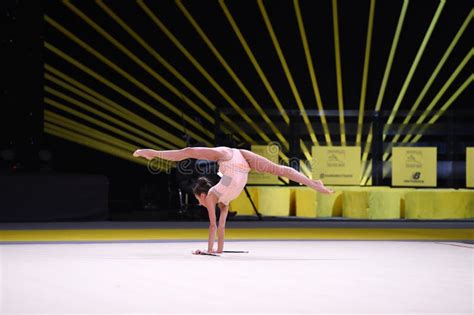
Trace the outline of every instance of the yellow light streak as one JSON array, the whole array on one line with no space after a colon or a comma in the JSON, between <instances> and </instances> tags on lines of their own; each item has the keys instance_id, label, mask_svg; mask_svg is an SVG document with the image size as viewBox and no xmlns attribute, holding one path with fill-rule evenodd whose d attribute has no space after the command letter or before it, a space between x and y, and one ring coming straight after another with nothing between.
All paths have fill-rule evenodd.
<instances>
[{"instance_id":1,"label":"yellow light streak","mask_svg":"<svg viewBox=\"0 0 474 315\"><path fill-rule=\"evenodd\" d=\"M411 140L411 143L415 143L419 141L419 140L423 135L424 131L431 125L432 125L447 111L452 104L463 92L472 83L474 79L474 74L471 74L468 79L465 80L465 81L456 91L446 102L436 113L428 122L428 124L424 126L420 132L416 137Z\"/></svg>"},{"instance_id":2,"label":"yellow light streak","mask_svg":"<svg viewBox=\"0 0 474 315\"><path fill-rule=\"evenodd\" d=\"M62 127L66 128L75 133L80 134L94 138L99 141L112 145L125 150L129 150L133 153L133 148L137 148L137 144L129 143L114 137L106 134L97 130L74 121L70 119L63 117L55 113L45 109L44 113L44 117L46 122L50 122Z\"/></svg>"},{"instance_id":3,"label":"yellow light streak","mask_svg":"<svg viewBox=\"0 0 474 315\"><path fill-rule=\"evenodd\" d=\"M321 97L314 68L310 50L307 38L303 20L298 0L293 0L296 15L299 29L302 40L308 69L317 106L320 113L320 117L322 125L324 132L325 140L327 145L332 146L332 142L331 137L326 118L324 111L323 103Z\"/></svg>"},{"instance_id":4,"label":"yellow light streak","mask_svg":"<svg viewBox=\"0 0 474 315\"><path fill-rule=\"evenodd\" d=\"M45 121L48 123L53 123L63 128L67 129L71 132L79 136L86 136L97 141L100 141L101 143L111 145L123 150L127 151L131 155L137 147L135 145L106 134L77 122L54 113L48 110L45 110ZM160 160L159 163L167 169L176 163L164 160ZM137 141L136 139L131 141Z\"/></svg>"},{"instance_id":5,"label":"yellow light streak","mask_svg":"<svg viewBox=\"0 0 474 315\"><path fill-rule=\"evenodd\" d=\"M366 99L367 82L369 66L372 36L374 16L375 6L375 0L371 0L370 4L369 13L369 17L367 35L366 44L363 73L362 80L361 95L359 107L358 122L357 132L356 139L356 146L361 146L362 131L363 127L364 114Z\"/></svg>"},{"instance_id":6,"label":"yellow light streak","mask_svg":"<svg viewBox=\"0 0 474 315\"><path fill-rule=\"evenodd\" d=\"M393 62L394 57L397 49L400 36L403 26L408 7L409 0L404 0L403 4L397 24L396 30L394 36L391 47L388 60L386 65L382 82L376 102L375 111L380 111L381 106L383 98L385 93L386 87L391 70ZM364 165L362 169L367 169L368 162L367 160L370 149L372 143L373 135L372 125L371 125L366 139L362 157L362 161Z\"/></svg>"},{"instance_id":7,"label":"yellow light streak","mask_svg":"<svg viewBox=\"0 0 474 315\"><path fill-rule=\"evenodd\" d=\"M192 55L179 41L160 20L148 7L142 0L137 1L138 4L146 14L155 24L194 66L208 81L224 98L232 107L244 120L248 124L255 130L263 140L264 133L258 126L239 106L227 93L212 77ZM245 133L240 134L247 142L252 144L256 144L257 142Z\"/></svg>"},{"instance_id":8,"label":"yellow light streak","mask_svg":"<svg viewBox=\"0 0 474 315\"><path fill-rule=\"evenodd\" d=\"M403 121L403 125L408 124L414 115L422 101L424 97L434 81L441 69L444 65L456 45L468 26L474 15L474 9L470 11L470 12L462 25L455 36L435 69L419 95L416 100L413 106L410 107L410 110ZM390 152L393 146L398 140L401 136L402 127L400 127L397 133L392 140L387 149L386 152Z\"/></svg>"},{"instance_id":9,"label":"yellow light streak","mask_svg":"<svg viewBox=\"0 0 474 315\"><path fill-rule=\"evenodd\" d=\"M427 116L431 113L433 109L444 94L460 73L469 62L472 57L473 57L474 49L472 49L466 55L458 66L435 96L432 101L419 118L417 119L416 124L420 124L423 123ZM412 136L413 131L413 127L408 134L403 139L402 143L408 142ZM411 142L416 142L415 140Z\"/></svg>"},{"instance_id":10,"label":"yellow light streak","mask_svg":"<svg viewBox=\"0 0 474 315\"><path fill-rule=\"evenodd\" d=\"M294 81L290 70L288 66L285 58L281 48L266 10L262 0L257 0L258 5L266 26L271 38L273 44L280 61L294 97L303 117L303 120L308 130L311 139L314 145L319 145L318 141L313 128L309 119Z\"/></svg>"},{"instance_id":11,"label":"yellow light streak","mask_svg":"<svg viewBox=\"0 0 474 315\"><path fill-rule=\"evenodd\" d=\"M332 0L333 27L334 31L334 39L335 51L336 67L337 89L338 99L339 121L340 127L341 145L345 146L346 144L345 123L344 118L344 100L343 96L342 75L340 50L339 37L338 12L337 5L337 0Z\"/></svg>"},{"instance_id":12,"label":"yellow light streak","mask_svg":"<svg viewBox=\"0 0 474 315\"><path fill-rule=\"evenodd\" d=\"M97 92L51 66L45 63L45 79L46 79L83 98L88 100L114 114L147 131L154 133L154 137L159 144L164 147L170 149L177 148L175 141L174 135L134 113L121 106L115 102ZM62 81L48 73L49 72L65 81ZM160 140L162 138L170 142L170 143ZM184 142L179 138L176 139L180 140L184 146Z\"/></svg>"},{"instance_id":13,"label":"yellow light streak","mask_svg":"<svg viewBox=\"0 0 474 315\"><path fill-rule=\"evenodd\" d=\"M241 44L255 69L266 88L276 105L279 110L282 117L287 125L289 125L289 118L281 103L263 71L260 66L248 44L229 10L225 4L224 0L219 0L219 3L224 13ZM287 151L289 147L288 141L284 137L280 130L276 127L268 116L263 110L257 102L252 102L253 96L251 101L254 106L264 119L278 138Z\"/></svg>"},{"instance_id":14,"label":"yellow light streak","mask_svg":"<svg viewBox=\"0 0 474 315\"><path fill-rule=\"evenodd\" d=\"M79 132L93 138L116 146L132 152L141 146L136 145L136 144L145 145L150 145L141 139L134 136L102 122L96 119L90 117L68 107L58 102L48 98L44 98L45 103L63 111L101 127L102 128L113 132L135 142L135 144L131 144L87 126L73 121L73 120L63 117L48 110L45 110L45 120L54 122L70 129L74 132ZM160 148L151 144L151 148L161 149Z\"/></svg>"},{"instance_id":15,"label":"yellow light streak","mask_svg":"<svg viewBox=\"0 0 474 315\"><path fill-rule=\"evenodd\" d=\"M152 107L123 89L114 84L103 77L96 72L92 70L60 50L54 46L45 41L44 46L49 50L62 58L78 68L117 92L139 106L148 110L148 111L177 129L182 130L185 128L182 125L176 122L172 119L161 113ZM184 147L186 144L183 140L175 136L171 135L169 139L173 138L172 142L180 147Z\"/></svg>"},{"instance_id":16,"label":"yellow light streak","mask_svg":"<svg viewBox=\"0 0 474 315\"><path fill-rule=\"evenodd\" d=\"M155 144L155 141L158 142L155 138L141 131L136 129L125 123L111 116L99 111L88 105L82 102L72 98L46 85L44 89L45 91L70 103L97 116L113 123L127 130L137 134L154 142L151 142L137 138L131 134L123 131L117 128L107 125L105 126L101 123L100 126L109 130L124 137L128 138L135 141L139 143L144 147L163 149L163 146ZM97 122L102 122L94 119L93 123L95 124ZM46 99L44 103L48 103Z\"/></svg>"},{"instance_id":17,"label":"yellow light streak","mask_svg":"<svg viewBox=\"0 0 474 315\"><path fill-rule=\"evenodd\" d=\"M471 74L470 76L456 91L437 112L433 116L426 125L423 126L417 136L414 137L409 143L410 145L417 143L423 135L427 128L433 125L444 113L452 104L464 91L474 79L474 74ZM366 173L363 179L363 183L368 183L371 179L370 173L372 168L370 163ZM390 162L392 157L390 156L388 160Z\"/></svg>"},{"instance_id":18,"label":"yellow light streak","mask_svg":"<svg viewBox=\"0 0 474 315\"><path fill-rule=\"evenodd\" d=\"M146 166L148 165L148 162L143 159L138 159L133 157L129 151L118 148L115 146L103 143L99 141L80 135L74 133L64 128L59 127L51 123L45 122L45 131L46 133L72 142L77 143L114 156L139 164ZM160 163L155 166L161 170L166 171Z\"/></svg>"},{"instance_id":19,"label":"yellow light streak","mask_svg":"<svg viewBox=\"0 0 474 315\"><path fill-rule=\"evenodd\" d=\"M113 19L151 55L172 74L192 92L209 108L213 111L218 107L214 104L191 83L174 67L154 49L140 36L122 19L102 1L100 0L96 3ZM240 127L225 114L221 114L221 118L234 130L239 134L245 133ZM209 115L207 118L210 122L214 124L214 118ZM224 131L229 132L225 127ZM238 139L238 135L234 136Z\"/></svg>"},{"instance_id":20,"label":"yellow light streak","mask_svg":"<svg viewBox=\"0 0 474 315\"><path fill-rule=\"evenodd\" d=\"M441 0L436 11L434 16L430 23L429 27L417 52L416 56L414 60L407 76L405 80L401 90L393 107L390 115L387 121L387 125L391 125L394 120L400 105L405 95L412 78L422 57L427 44L430 38L445 5L445 0ZM383 135L383 141L386 137L385 133Z\"/></svg>"},{"instance_id":21,"label":"yellow light streak","mask_svg":"<svg viewBox=\"0 0 474 315\"><path fill-rule=\"evenodd\" d=\"M175 106L152 90L118 66L89 45L80 39L57 22L45 15L45 20L51 25L97 58L128 80L159 102L164 105L173 112L201 131L209 136L209 132L200 124L197 121L185 114ZM209 145L212 145L208 140L188 129L187 131L191 137ZM173 119L161 114L161 118L166 121L171 125L179 129L183 129L184 128ZM151 113L156 114L158 111L150 106L145 104L146 105L141 107L143 108ZM66 5L71 6L67 1L64 1ZM85 17L83 18L87 19L89 18ZM166 119L162 118L166 117Z\"/></svg>"},{"instance_id":22,"label":"yellow light streak","mask_svg":"<svg viewBox=\"0 0 474 315\"><path fill-rule=\"evenodd\" d=\"M123 45L114 38L96 23L89 19L87 23L91 22L91 26L95 28L98 32L106 38L134 61L156 79L171 91L177 96L182 99L192 108L208 121L214 124L214 118L205 111L200 106L195 103L168 81L150 67ZM96 3L100 7L112 18L132 35L146 49L154 50L135 33L120 19L102 0L97 0ZM169 70L174 70L173 75L177 73L176 69L170 66ZM160 60L165 61L162 57ZM167 65L172 66L167 63Z\"/></svg>"},{"instance_id":23,"label":"yellow light streak","mask_svg":"<svg viewBox=\"0 0 474 315\"><path fill-rule=\"evenodd\" d=\"M221 64L239 87L244 94L253 106L266 122L274 132L280 135L279 139L288 145L286 139L282 136L280 131L276 127L260 105L257 102L252 95L245 86L217 49L191 14L182 3L180 0L175 0L178 7L208 47L212 52L216 58ZM264 133L262 129L258 128L258 132L262 139L267 142L273 141Z\"/></svg>"}]
</instances>

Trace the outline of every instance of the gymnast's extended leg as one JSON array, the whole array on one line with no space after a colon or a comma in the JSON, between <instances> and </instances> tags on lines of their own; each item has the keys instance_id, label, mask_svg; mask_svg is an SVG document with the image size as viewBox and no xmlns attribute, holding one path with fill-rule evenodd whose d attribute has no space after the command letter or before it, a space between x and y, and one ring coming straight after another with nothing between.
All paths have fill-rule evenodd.
<instances>
[{"instance_id":1,"label":"gymnast's extended leg","mask_svg":"<svg viewBox=\"0 0 474 315\"><path fill-rule=\"evenodd\" d=\"M292 168L283 165L279 165L261 156L250 151L241 149L240 151L248 163L250 168L258 172L269 173L277 176L289 178L289 179L299 183L303 184L316 190L323 193L331 193L334 191L324 186L321 180L312 180L308 178L308 177Z\"/></svg>"},{"instance_id":2,"label":"gymnast's extended leg","mask_svg":"<svg viewBox=\"0 0 474 315\"><path fill-rule=\"evenodd\" d=\"M179 161L190 158L198 159L213 160L215 161L220 160L229 160L232 156L232 152L229 148L225 147L210 148L202 147L188 147L183 149L177 150L168 150L160 151L149 149L142 149L136 150L133 154L134 157L142 157L151 160L155 158L159 158L171 161Z\"/></svg>"}]
</instances>

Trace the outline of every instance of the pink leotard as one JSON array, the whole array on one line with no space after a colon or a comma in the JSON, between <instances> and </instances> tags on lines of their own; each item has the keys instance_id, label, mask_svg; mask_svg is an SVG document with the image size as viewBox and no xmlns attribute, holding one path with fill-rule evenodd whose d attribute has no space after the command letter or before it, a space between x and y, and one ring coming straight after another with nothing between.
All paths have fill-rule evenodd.
<instances>
[{"instance_id":1,"label":"pink leotard","mask_svg":"<svg viewBox=\"0 0 474 315\"><path fill-rule=\"evenodd\" d=\"M221 180L208 191L211 192L217 196L219 202L228 205L230 201L238 197L246 185L250 168L246 160L238 149L232 149L232 157L230 160L222 161L218 161L219 167L219 171L222 175Z\"/></svg>"}]
</instances>

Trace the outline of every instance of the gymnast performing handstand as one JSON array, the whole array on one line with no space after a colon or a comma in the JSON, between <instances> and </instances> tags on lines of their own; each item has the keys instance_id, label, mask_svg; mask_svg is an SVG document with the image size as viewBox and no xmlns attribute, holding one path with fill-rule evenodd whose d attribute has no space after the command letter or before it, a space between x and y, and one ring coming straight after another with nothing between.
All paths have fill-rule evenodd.
<instances>
[{"instance_id":1,"label":"gymnast performing handstand","mask_svg":"<svg viewBox=\"0 0 474 315\"><path fill-rule=\"evenodd\" d=\"M171 150L159 151L148 149L136 150L133 154L134 157L141 157L150 160L155 158L159 158L171 161L179 161L190 158L217 161L219 167L219 171L222 175L220 180L216 185L212 186L211 182L205 177L200 177L193 189L194 194L201 205L207 208L210 222L207 253L223 253L224 246L225 224L229 208L229 202L238 197L246 185L249 171L252 170L262 173L269 173L281 177L285 177L291 180L305 185L319 192L328 194L334 192L328 188L319 180L312 180L294 169L283 165L278 165L263 157L248 150L223 147L210 148L202 147L189 147L179 150ZM215 212L216 204L220 210L219 226L216 223L216 216ZM217 230L218 244L217 250L214 249L214 241ZM205 251L197 250L192 253L197 254L206 253Z\"/></svg>"}]
</instances>

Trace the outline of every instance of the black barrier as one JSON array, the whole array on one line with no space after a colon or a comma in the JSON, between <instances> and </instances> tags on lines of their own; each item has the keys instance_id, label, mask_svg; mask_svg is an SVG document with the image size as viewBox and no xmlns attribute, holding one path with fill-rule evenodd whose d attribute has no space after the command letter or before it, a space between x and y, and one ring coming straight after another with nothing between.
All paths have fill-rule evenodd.
<instances>
[{"instance_id":1,"label":"black barrier","mask_svg":"<svg viewBox=\"0 0 474 315\"><path fill-rule=\"evenodd\" d=\"M73 220L103 220L108 218L108 192L109 186L107 178L103 176L87 175L27 174L0 176L0 222L52 221Z\"/></svg>"}]
</instances>

